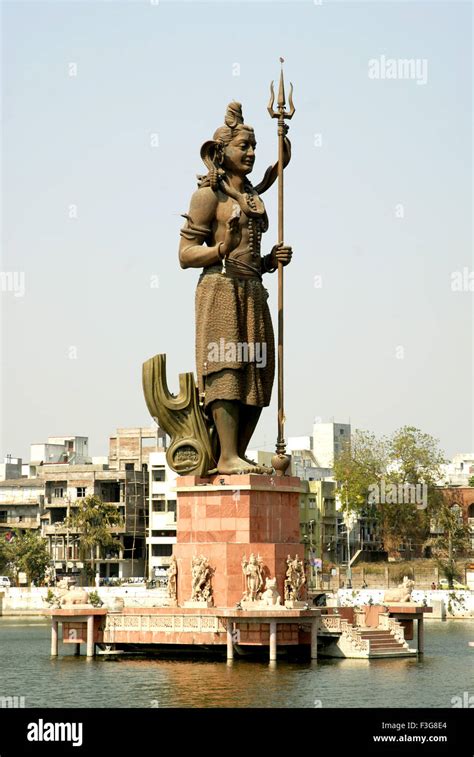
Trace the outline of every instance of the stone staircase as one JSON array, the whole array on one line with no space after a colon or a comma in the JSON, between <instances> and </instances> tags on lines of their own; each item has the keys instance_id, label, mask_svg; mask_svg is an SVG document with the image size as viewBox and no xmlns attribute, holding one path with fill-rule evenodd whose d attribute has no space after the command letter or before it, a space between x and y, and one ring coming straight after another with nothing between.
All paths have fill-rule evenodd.
<instances>
[{"instance_id":1,"label":"stone staircase","mask_svg":"<svg viewBox=\"0 0 474 757\"><path fill-rule=\"evenodd\" d=\"M354 625L340 617L333 615L321 617L319 633L326 636L333 636L333 643L324 650L330 656L371 659L382 657L396 657L417 655L416 650L410 649L408 644L404 637L404 631L402 626L397 620L386 615L380 616L380 623L378 627L369 627Z\"/></svg>"},{"instance_id":2,"label":"stone staircase","mask_svg":"<svg viewBox=\"0 0 474 757\"><path fill-rule=\"evenodd\" d=\"M372 658L378 657L405 656L411 651L407 642L403 639L397 638L390 630L375 628L366 629L360 628L360 637L369 641L369 657Z\"/></svg>"}]
</instances>

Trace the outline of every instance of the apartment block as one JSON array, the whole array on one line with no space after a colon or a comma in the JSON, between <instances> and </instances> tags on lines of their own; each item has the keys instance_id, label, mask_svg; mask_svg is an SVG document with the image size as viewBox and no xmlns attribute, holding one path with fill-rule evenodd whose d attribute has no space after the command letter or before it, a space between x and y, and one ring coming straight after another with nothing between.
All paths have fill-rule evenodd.
<instances>
[{"instance_id":1,"label":"apartment block","mask_svg":"<svg viewBox=\"0 0 474 757\"><path fill-rule=\"evenodd\" d=\"M175 489L177 474L168 467L166 460L166 453L162 451L149 454L149 507L147 535L148 563L148 579L159 578L165 575L172 555L172 546L176 541L177 502Z\"/></svg>"}]
</instances>

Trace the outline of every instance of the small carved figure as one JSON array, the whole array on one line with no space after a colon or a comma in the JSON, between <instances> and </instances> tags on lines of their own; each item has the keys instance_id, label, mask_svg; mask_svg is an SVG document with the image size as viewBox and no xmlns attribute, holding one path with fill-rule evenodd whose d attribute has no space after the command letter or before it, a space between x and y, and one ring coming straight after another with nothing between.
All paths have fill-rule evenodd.
<instances>
[{"instance_id":1,"label":"small carved figure","mask_svg":"<svg viewBox=\"0 0 474 757\"><path fill-rule=\"evenodd\" d=\"M267 578L265 583L266 588L261 597L262 603L266 606L281 606L281 598L278 592L277 587L277 578Z\"/></svg>"},{"instance_id":2,"label":"small carved figure","mask_svg":"<svg viewBox=\"0 0 474 757\"><path fill-rule=\"evenodd\" d=\"M393 602L411 602L411 594L414 587L414 581L408 578L408 576L404 576L403 581L396 589L389 590L384 592L384 602L390 601Z\"/></svg>"},{"instance_id":3,"label":"small carved figure","mask_svg":"<svg viewBox=\"0 0 474 757\"><path fill-rule=\"evenodd\" d=\"M167 592L170 599L175 600L177 599L177 564L176 557L173 555L171 558L171 562L167 570L168 582Z\"/></svg>"},{"instance_id":4,"label":"small carved figure","mask_svg":"<svg viewBox=\"0 0 474 757\"><path fill-rule=\"evenodd\" d=\"M212 599L212 592L211 579L214 572L210 566L206 557L202 556L193 556L192 563L192 601L208 601Z\"/></svg>"},{"instance_id":5,"label":"small carved figure","mask_svg":"<svg viewBox=\"0 0 474 757\"><path fill-rule=\"evenodd\" d=\"M306 579L303 562L297 555L292 559L290 555L288 555L287 562L287 568L285 582L285 601L299 601L301 591L306 582Z\"/></svg>"},{"instance_id":6,"label":"small carved figure","mask_svg":"<svg viewBox=\"0 0 474 757\"><path fill-rule=\"evenodd\" d=\"M245 555L242 560L242 569L245 577L246 589L243 598L245 600L255 601L259 599L260 593L264 585L263 568L263 559L251 552L248 563Z\"/></svg>"},{"instance_id":7,"label":"small carved figure","mask_svg":"<svg viewBox=\"0 0 474 757\"><path fill-rule=\"evenodd\" d=\"M89 604L89 596L86 590L77 587L73 587L60 597L60 606L70 606L78 604Z\"/></svg>"}]
</instances>

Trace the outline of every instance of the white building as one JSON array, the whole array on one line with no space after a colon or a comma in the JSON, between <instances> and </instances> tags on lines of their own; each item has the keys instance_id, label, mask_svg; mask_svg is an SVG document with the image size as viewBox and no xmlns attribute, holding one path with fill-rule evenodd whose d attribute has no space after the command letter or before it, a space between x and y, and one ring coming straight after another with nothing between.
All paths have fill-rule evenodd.
<instances>
[{"instance_id":1,"label":"white building","mask_svg":"<svg viewBox=\"0 0 474 757\"><path fill-rule=\"evenodd\" d=\"M350 443L351 433L351 426L348 424L330 422L328 423L316 423L313 425L312 446L311 448L318 466L322 468L332 468L334 464L334 459L343 449L345 444Z\"/></svg>"},{"instance_id":2,"label":"white building","mask_svg":"<svg viewBox=\"0 0 474 757\"><path fill-rule=\"evenodd\" d=\"M470 478L474 476L474 452L469 453L459 453L455 455L450 463L441 466L442 472L439 482L441 485L460 486L468 486Z\"/></svg>"},{"instance_id":3,"label":"white building","mask_svg":"<svg viewBox=\"0 0 474 757\"><path fill-rule=\"evenodd\" d=\"M288 438L287 449L288 454L292 454L294 450L312 450L313 444L313 437L308 435L306 436L290 437Z\"/></svg>"},{"instance_id":4,"label":"white building","mask_svg":"<svg viewBox=\"0 0 474 757\"><path fill-rule=\"evenodd\" d=\"M15 479L21 478L22 474L22 468L23 466L21 458L14 458L10 455L8 455L4 458L4 462L0 464L0 481Z\"/></svg>"},{"instance_id":5,"label":"white building","mask_svg":"<svg viewBox=\"0 0 474 757\"><path fill-rule=\"evenodd\" d=\"M79 465L87 464L92 462L88 450L88 437L78 436L62 436L60 437L48 437L47 443L35 443L30 445L30 475L33 476L37 475L37 469L40 465L65 463Z\"/></svg>"},{"instance_id":6,"label":"white building","mask_svg":"<svg viewBox=\"0 0 474 757\"><path fill-rule=\"evenodd\" d=\"M314 468L320 471L314 478L324 478L332 474L322 473L333 467L335 458L342 450L346 443L350 443L351 433L351 425L347 424L330 422L329 423L315 422L313 426L313 433L309 436L289 437L287 446L288 452L293 455L297 455L306 450L310 450L314 459ZM298 472L293 475L300 475Z\"/></svg>"},{"instance_id":7,"label":"white building","mask_svg":"<svg viewBox=\"0 0 474 757\"><path fill-rule=\"evenodd\" d=\"M309 449L302 448L292 450L291 455L291 475L296 476L302 480L311 481L332 480L332 469L318 466L313 452Z\"/></svg>"},{"instance_id":8,"label":"white building","mask_svg":"<svg viewBox=\"0 0 474 757\"><path fill-rule=\"evenodd\" d=\"M176 541L177 505L175 489L177 474L167 466L165 450L158 452L151 452L149 456L149 513L146 543L148 551L148 567L149 579L165 575L172 553L172 546Z\"/></svg>"}]
</instances>

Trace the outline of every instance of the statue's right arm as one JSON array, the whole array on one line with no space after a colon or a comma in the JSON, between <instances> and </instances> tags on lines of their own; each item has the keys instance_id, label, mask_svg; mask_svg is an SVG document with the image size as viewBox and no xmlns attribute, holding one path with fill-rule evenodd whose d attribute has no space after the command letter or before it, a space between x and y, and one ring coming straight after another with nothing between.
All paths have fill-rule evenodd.
<instances>
[{"instance_id":1,"label":"statue's right arm","mask_svg":"<svg viewBox=\"0 0 474 757\"><path fill-rule=\"evenodd\" d=\"M219 249L219 244L210 247L204 244L205 229L210 233L216 217L216 210L218 201L215 192L209 187L204 187L194 192L191 200L187 223L182 231L186 234L181 236L179 251L179 260L182 268L194 267L198 268L208 266L220 262Z\"/></svg>"}]
</instances>

